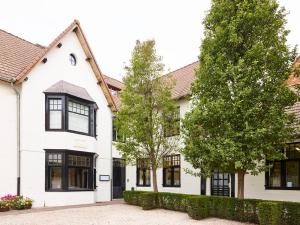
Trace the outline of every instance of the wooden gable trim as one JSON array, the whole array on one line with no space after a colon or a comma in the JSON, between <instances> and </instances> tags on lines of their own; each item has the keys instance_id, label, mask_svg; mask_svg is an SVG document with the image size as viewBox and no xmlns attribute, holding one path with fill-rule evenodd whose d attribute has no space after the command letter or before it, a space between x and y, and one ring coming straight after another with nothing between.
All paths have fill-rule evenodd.
<instances>
[{"instance_id":1,"label":"wooden gable trim","mask_svg":"<svg viewBox=\"0 0 300 225\"><path fill-rule=\"evenodd\" d=\"M72 31L76 34L83 49L85 53L87 58L90 58L89 62L101 88L104 94L109 106L113 112L117 112L117 108L114 102L107 85L106 84L103 77L98 65L95 59L87 41L81 28L78 20L74 20L59 36L53 40L47 48L46 48L22 71L20 73L16 78L16 82L17 84L22 82L29 74L32 69L45 58L45 55L54 47L58 45L63 37L68 33Z\"/></svg>"}]
</instances>

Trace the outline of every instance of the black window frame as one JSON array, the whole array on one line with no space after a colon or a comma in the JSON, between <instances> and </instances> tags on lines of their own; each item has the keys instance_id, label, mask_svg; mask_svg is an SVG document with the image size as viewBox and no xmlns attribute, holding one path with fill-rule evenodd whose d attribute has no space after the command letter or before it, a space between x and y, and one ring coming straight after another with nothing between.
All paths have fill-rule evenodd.
<instances>
[{"instance_id":1,"label":"black window frame","mask_svg":"<svg viewBox=\"0 0 300 225\"><path fill-rule=\"evenodd\" d=\"M293 153L295 154L297 143L299 146L300 142L296 142L294 143L290 143L286 145L286 149L282 151L286 153L287 159L281 160L270 161L266 161L267 165L270 165L275 163L279 163L280 165L280 186L276 187L270 185L270 181L271 177L270 175L271 171L272 168L265 172L265 189L270 190L300 190L300 153L297 154L299 154L298 158L294 158L288 157ZM287 173L286 175L287 167L287 162L292 162L294 161L298 162L298 186L294 187L287 187ZM291 147L295 148L293 149L295 150L291 151Z\"/></svg>"},{"instance_id":2,"label":"black window frame","mask_svg":"<svg viewBox=\"0 0 300 225\"><path fill-rule=\"evenodd\" d=\"M163 187L181 187L181 155L179 154L174 154L172 155L167 155L163 157ZM177 185L173 183L175 183L174 174L174 170L175 168L179 168L179 184ZM171 183L170 185L166 184L166 173L169 168L171 171ZM167 163L165 162L170 161L170 165L165 164ZM179 162L178 164L173 163L176 161L180 161ZM169 158L171 160L166 160ZM179 159L180 160L175 160L175 159Z\"/></svg>"},{"instance_id":3,"label":"black window frame","mask_svg":"<svg viewBox=\"0 0 300 225\"><path fill-rule=\"evenodd\" d=\"M95 102L90 101L83 99L67 94L52 93L50 94L46 94L45 101L45 130L47 131L58 132L68 132L82 135L91 136L96 138L97 136L96 128L97 126L97 110L98 108ZM69 117L69 112L68 108L69 102L72 102L80 104L88 107L89 109L89 123L89 129L88 133L78 131L70 130L69 127L69 121L68 123ZM50 113L49 100L51 100L52 99L60 99L62 102L62 124L61 129L51 129L50 126Z\"/></svg>"},{"instance_id":4,"label":"black window frame","mask_svg":"<svg viewBox=\"0 0 300 225\"><path fill-rule=\"evenodd\" d=\"M150 187L151 185L151 175L150 160L147 158L143 158L141 159L137 159L136 166L136 186L143 187ZM142 185L141 183L140 185L140 180L139 178L141 173L142 173L143 181ZM149 184L147 184L147 177L146 175L149 170Z\"/></svg>"},{"instance_id":5,"label":"black window frame","mask_svg":"<svg viewBox=\"0 0 300 225\"><path fill-rule=\"evenodd\" d=\"M176 110L173 115L165 115L165 122L163 129L164 133L164 137L170 137L180 135L180 106L178 106L177 105Z\"/></svg>"},{"instance_id":6,"label":"black window frame","mask_svg":"<svg viewBox=\"0 0 300 225\"><path fill-rule=\"evenodd\" d=\"M45 191L48 192L66 192L87 191L92 191L96 190L96 172L95 163L97 155L96 153L78 151L70 150L66 150L60 149L62 150L54 149L44 149L45 151ZM69 188L69 178L68 176L69 168L74 168L74 166L69 166L69 160L68 162L69 156L68 158L69 155L80 156L89 157L90 159L90 166L88 167L83 167L88 169L89 175L89 188L85 189L83 189ZM50 172L52 167L56 167L55 165L51 167L48 163L50 153L51 154L61 154L62 156L62 163L61 167L62 171L61 173L62 175L61 179L62 181L62 185L60 189L52 189L50 186Z\"/></svg>"}]
</instances>

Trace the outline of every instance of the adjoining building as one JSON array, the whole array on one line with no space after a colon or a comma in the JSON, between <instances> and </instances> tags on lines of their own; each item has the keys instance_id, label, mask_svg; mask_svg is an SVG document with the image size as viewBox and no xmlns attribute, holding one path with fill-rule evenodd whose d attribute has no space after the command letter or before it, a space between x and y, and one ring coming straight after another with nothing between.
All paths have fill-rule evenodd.
<instances>
[{"instance_id":1,"label":"adjoining building","mask_svg":"<svg viewBox=\"0 0 300 225\"><path fill-rule=\"evenodd\" d=\"M294 139L291 143L287 143L286 151L287 159L280 161L274 163L274 167L267 171L255 176L248 174L245 177L245 198L251 198L275 200L295 201L300 202L300 139ZM203 195L219 195L224 196L237 197L237 175L222 172L217 170L211 178L196 177L186 173L184 169L192 169L191 165L185 161L184 156L179 154L165 156L163 160L163 166L157 170L158 190L161 192L168 192ZM176 100L178 107L178 118L182 118L191 107L190 96L191 85L195 79L195 70L199 66L199 62L195 62L190 64L163 76L163 79L172 79L176 81L176 85L172 88L172 97ZM137 161L136 166L126 165L126 179L122 178L127 190L152 190L152 181L151 170L148 164L142 161ZM287 111L295 113L298 120L300 119L300 103L298 102ZM292 87L300 83L300 79L291 75L287 82L288 85ZM296 65L300 65L300 58L297 59ZM179 135L179 130L171 135ZM180 119L175 122L180 123Z\"/></svg>"}]
</instances>

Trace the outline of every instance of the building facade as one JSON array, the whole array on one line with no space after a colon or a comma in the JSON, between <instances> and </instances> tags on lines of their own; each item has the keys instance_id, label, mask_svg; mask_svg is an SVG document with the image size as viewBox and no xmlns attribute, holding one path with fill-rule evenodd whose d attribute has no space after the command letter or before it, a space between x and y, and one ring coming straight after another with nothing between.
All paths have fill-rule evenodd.
<instances>
[{"instance_id":1,"label":"building facade","mask_svg":"<svg viewBox=\"0 0 300 225\"><path fill-rule=\"evenodd\" d=\"M273 163L273 168L256 176L248 174L245 177L245 198L293 201L300 202L300 140L296 139L287 144L285 151L287 156L287 160L278 161ZM186 169L193 170L190 164L184 160L184 156L179 153L172 155L168 155L163 160L162 167L157 170L158 188L159 192L168 192L203 195L219 195L224 196L237 197L237 174L232 174L221 172L216 170L212 177L207 178L201 177L196 177L186 173ZM198 62L195 62L168 74L164 78L176 80L176 84L172 91L172 96L176 101L178 105L180 118L183 118L185 114L190 108L191 103L189 99L191 85L195 78L195 70L198 66ZM153 190L152 181L151 170L147 162L139 161L134 165L126 165L126 190ZM289 111L296 114L297 119L300 119L300 103L296 103ZM292 86L300 83L297 77L291 76L288 81L288 85ZM300 63L299 58L296 64ZM179 133L174 134L179 136Z\"/></svg>"},{"instance_id":2,"label":"building facade","mask_svg":"<svg viewBox=\"0 0 300 225\"><path fill-rule=\"evenodd\" d=\"M75 21L65 30L47 47L33 44L1 30L0 35L0 98L2 103L0 121L1 125L0 130L1 141L0 146L0 196L7 194L19 194L34 199L34 207L68 205L110 201L112 196L111 188L112 168L112 117L116 107L111 95L78 21Z\"/></svg>"}]
</instances>

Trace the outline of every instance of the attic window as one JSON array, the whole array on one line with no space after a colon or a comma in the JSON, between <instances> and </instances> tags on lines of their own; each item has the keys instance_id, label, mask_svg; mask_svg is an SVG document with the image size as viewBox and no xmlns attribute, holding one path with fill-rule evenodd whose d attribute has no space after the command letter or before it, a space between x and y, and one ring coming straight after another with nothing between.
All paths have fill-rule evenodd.
<instances>
[{"instance_id":1,"label":"attic window","mask_svg":"<svg viewBox=\"0 0 300 225\"><path fill-rule=\"evenodd\" d=\"M76 57L72 52L69 56L69 60L72 66L76 66L77 60L76 61Z\"/></svg>"}]
</instances>

